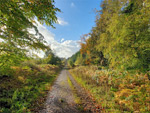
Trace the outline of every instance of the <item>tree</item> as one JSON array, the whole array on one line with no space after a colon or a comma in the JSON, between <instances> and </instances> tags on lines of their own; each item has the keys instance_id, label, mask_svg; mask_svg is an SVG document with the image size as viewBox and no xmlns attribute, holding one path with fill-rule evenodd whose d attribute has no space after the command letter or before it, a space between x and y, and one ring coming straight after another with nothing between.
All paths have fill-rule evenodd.
<instances>
[{"instance_id":1,"label":"tree","mask_svg":"<svg viewBox=\"0 0 150 113\"><path fill-rule=\"evenodd\" d=\"M2 41L0 47L0 66L4 66L4 60L2 56L5 56L10 64L11 65L15 63L16 58L18 58L18 56L22 57L22 55L26 56L26 52L30 49L40 49L44 50L48 48L44 39L44 38L37 29L35 19L37 19L41 24L45 23L48 25L53 27L53 23L57 21L56 12L60 10L54 6L54 0L1 0L0 3L0 38ZM34 29L35 33L36 34L31 34L28 29ZM13 55L15 57L10 57ZM6 61L5 64L7 64Z\"/></svg>"},{"instance_id":2,"label":"tree","mask_svg":"<svg viewBox=\"0 0 150 113\"><path fill-rule=\"evenodd\" d=\"M130 69L134 68L139 69L144 69L148 70L150 67L150 43L150 25L150 20L149 22L150 14L149 16L150 10L150 1L146 0L145 1L137 0L103 0L100 11L97 11L96 21L96 26L92 28L91 32L87 36L85 35L82 37L81 48L80 50L81 54L86 54L87 57L84 57L85 63L87 62L89 64L105 65L105 67L108 63L110 68L123 69ZM81 58L79 56L79 60L78 58L79 64Z\"/></svg>"},{"instance_id":3,"label":"tree","mask_svg":"<svg viewBox=\"0 0 150 113\"><path fill-rule=\"evenodd\" d=\"M51 49L49 47L45 53L45 56L43 60L44 60L44 63L55 65L61 65L62 63L61 59L55 55Z\"/></svg>"},{"instance_id":4,"label":"tree","mask_svg":"<svg viewBox=\"0 0 150 113\"><path fill-rule=\"evenodd\" d=\"M37 20L41 23L45 23L48 25L53 27L53 25L52 24L57 21L56 12L61 10L57 9L59 8L55 8L54 4L54 0L11 0L1 0L0 5L0 38L2 39L11 46L13 46L22 48L28 46L35 49L39 48L43 49L47 47L44 44L44 38L39 32L34 24L35 23L34 19L37 18ZM34 28L34 29L36 32L36 36L32 35L34 34L29 33L29 28Z\"/></svg>"},{"instance_id":5,"label":"tree","mask_svg":"<svg viewBox=\"0 0 150 113\"><path fill-rule=\"evenodd\" d=\"M105 23L105 30L101 31L100 32L97 48L98 50L103 52L104 56L108 58L110 63L110 67L116 68L120 68L120 67L124 69L135 68L142 69L140 68L148 69L149 67L150 61L148 55L149 57L150 51L150 47L148 43L150 43L149 36L150 33L149 28L149 20L150 16L148 15L150 10L149 9L149 1L144 1L146 2L139 0L132 0L126 1L122 0L122 2L118 2L118 0L114 1L108 0L104 0L105 6L102 10L103 13L100 14L101 19L100 17L99 21L103 24ZM102 21L104 17L108 19L104 21Z\"/></svg>"},{"instance_id":6,"label":"tree","mask_svg":"<svg viewBox=\"0 0 150 113\"><path fill-rule=\"evenodd\" d=\"M74 64L72 60L70 58L68 61L68 66L70 67L74 67Z\"/></svg>"}]
</instances>

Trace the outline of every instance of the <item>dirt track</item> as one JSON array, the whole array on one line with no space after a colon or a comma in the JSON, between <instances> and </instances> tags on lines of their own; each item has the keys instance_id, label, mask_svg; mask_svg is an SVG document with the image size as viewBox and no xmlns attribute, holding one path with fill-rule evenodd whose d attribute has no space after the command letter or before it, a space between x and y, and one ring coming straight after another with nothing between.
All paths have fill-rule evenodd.
<instances>
[{"instance_id":1,"label":"dirt track","mask_svg":"<svg viewBox=\"0 0 150 113\"><path fill-rule=\"evenodd\" d=\"M73 92L68 82L68 77L69 79L68 72L68 71L64 69L65 70L62 70L60 74L52 87L52 88L47 97L46 103L45 104L45 108L41 111L38 113L80 113L82 112L78 111L75 101L74 101L75 99L73 95Z\"/></svg>"}]
</instances>

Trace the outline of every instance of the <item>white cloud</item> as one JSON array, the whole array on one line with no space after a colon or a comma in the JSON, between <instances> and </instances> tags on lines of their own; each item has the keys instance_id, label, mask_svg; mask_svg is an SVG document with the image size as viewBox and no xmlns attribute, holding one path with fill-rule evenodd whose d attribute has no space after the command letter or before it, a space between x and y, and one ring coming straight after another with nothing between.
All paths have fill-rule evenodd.
<instances>
[{"instance_id":1,"label":"white cloud","mask_svg":"<svg viewBox=\"0 0 150 113\"><path fill-rule=\"evenodd\" d=\"M77 41L70 40L66 40L66 41L60 43L58 42L54 43L56 44L51 44L51 48L56 52L56 56L57 54L60 58L61 57L67 58L71 56L79 50L80 48L79 43L78 45Z\"/></svg>"},{"instance_id":2,"label":"white cloud","mask_svg":"<svg viewBox=\"0 0 150 113\"><path fill-rule=\"evenodd\" d=\"M37 24L37 27L39 31L45 38L45 39L50 46L53 51L54 51L56 55L60 57L67 58L71 56L75 53L80 49L80 46L78 42L77 41L69 40L65 40L65 42L63 37L61 40L61 42L56 41L55 39L55 35L48 30L47 28L42 25L37 21L36 20ZM43 57L43 53L37 55L41 56L39 57Z\"/></svg>"},{"instance_id":3,"label":"white cloud","mask_svg":"<svg viewBox=\"0 0 150 113\"><path fill-rule=\"evenodd\" d=\"M75 5L72 1L71 6L72 8L76 6Z\"/></svg>"},{"instance_id":4,"label":"white cloud","mask_svg":"<svg viewBox=\"0 0 150 113\"><path fill-rule=\"evenodd\" d=\"M66 39L62 38L61 41L62 42Z\"/></svg>"},{"instance_id":5,"label":"white cloud","mask_svg":"<svg viewBox=\"0 0 150 113\"><path fill-rule=\"evenodd\" d=\"M58 17L57 23L60 25L65 26L63 25L68 25L68 22L64 21L62 18Z\"/></svg>"}]
</instances>

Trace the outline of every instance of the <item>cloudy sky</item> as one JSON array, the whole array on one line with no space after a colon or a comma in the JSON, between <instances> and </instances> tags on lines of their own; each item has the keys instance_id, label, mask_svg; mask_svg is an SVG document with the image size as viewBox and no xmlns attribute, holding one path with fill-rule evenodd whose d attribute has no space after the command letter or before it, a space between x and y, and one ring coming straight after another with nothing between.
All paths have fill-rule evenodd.
<instances>
[{"instance_id":1,"label":"cloudy sky","mask_svg":"<svg viewBox=\"0 0 150 113\"><path fill-rule=\"evenodd\" d=\"M100 9L100 6L101 0L55 0L55 6L61 10L61 13L57 13L58 20L57 24L55 24L53 25L57 28L55 29L54 29L45 25L37 24L38 26L39 31L41 32L50 46L51 48L57 56L67 58L71 56L75 53L80 49L79 40L80 40L80 36L84 34L89 33L92 27L95 26L95 22L94 24L96 14L95 13L95 9Z\"/></svg>"}]
</instances>

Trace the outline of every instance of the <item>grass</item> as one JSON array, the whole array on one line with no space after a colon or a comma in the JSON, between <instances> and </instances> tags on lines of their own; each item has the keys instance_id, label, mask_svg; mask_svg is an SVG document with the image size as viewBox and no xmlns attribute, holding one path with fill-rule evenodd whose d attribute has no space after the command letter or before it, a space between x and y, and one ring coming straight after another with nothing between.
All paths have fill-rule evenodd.
<instances>
[{"instance_id":1,"label":"grass","mask_svg":"<svg viewBox=\"0 0 150 113\"><path fill-rule=\"evenodd\" d=\"M74 86L72 82L69 77L67 78L70 88L71 86L71 88L73 92L74 98L76 100L74 100L77 105L78 110L80 111L84 111L84 109L82 105L81 98L78 96L77 91L77 90Z\"/></svg>"},{"instance_id":2,"label":"grass","mask_svg":"<svg viewBox=\"0 0 150 113\"><path fill-rule=\"evenodd\" d=\"M99 70L94 66L80 66L82 67L77 67L74 69L70 70L70 72L78 83L87 90L92 97L96 100L97 104L102 106L105 110L105 112L112 113L119 113L123 112L128 113L134 112L141 113L149 113L150 109L150 82L147 77L146 74L142 73L138 74L139 73L122 72L118 72L113 70Z\"/></svg>"},{"instance_id":3,"label":"grass","mask_svg":"<svg viewBox=\"0 0 150 113\"><path fill-rule=\"evenodd\" d=\"M78 97L76 89L72 83L72 82L68 76L67 80L69 84L69 85L71 88L73 92L73 94L75 98L75 103L77 104L81 104L80 98Z\"/></svg>"},{"instance_id":4,"label":"grass","mask_svg":"<svg viewBox=\"0 0 150 113\"><path fill-rule=\"evenodd\" d=\"M12 67L15 73L14 72L13 76L5 77L3 76L0 80L0 112L5 113L17 113L28 112L26 113L34 112L38 111L43 104L48 91L49 91L53 82L58 74L60 69L58 66L46 64L44 65L39 65L29 62L25 63L24 62L21 66L17 67Z\"/></svg>"}]
</instances>

